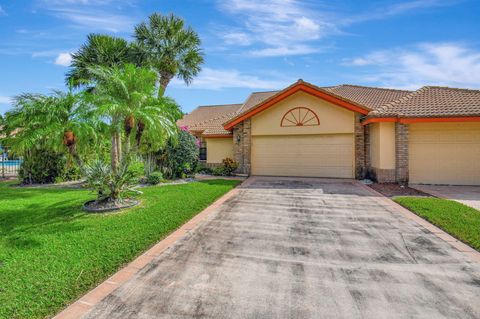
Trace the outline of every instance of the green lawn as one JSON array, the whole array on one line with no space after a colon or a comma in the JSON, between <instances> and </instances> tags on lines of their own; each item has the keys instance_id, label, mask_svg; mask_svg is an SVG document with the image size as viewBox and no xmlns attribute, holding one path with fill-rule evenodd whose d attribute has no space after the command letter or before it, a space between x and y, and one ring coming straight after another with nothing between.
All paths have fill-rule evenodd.
<instances>
[{"instance_id":1,"label":"green lawn","mask_svg":"<svg viewBox=\"0 0 480 319\"><path fill-rule=\"evenodd\" d=\"M469 207L457 202L449 200L437 198L413 197L394 197L395 201L405 207L432 223L463 242L480 251L480 211Z\"/></svg>"},{"instance_id":2,"label":"green lawn","mask_svg":"<svg viewBox=\"0 0 480 319\"><path fill-rule=\"evenodd\" d=\"M240 182L229 180L213 180L186 184L145 188L141 206L122 212L105 215L87 214L81 210L82 203L93 198L92 193L84 190L49 188L17 188L5 183L0 183L0 318L42 318L52 315L112 274L123 265L183 224L210 204L216 199L236 186Z\"/></svg>"}]
</instances>

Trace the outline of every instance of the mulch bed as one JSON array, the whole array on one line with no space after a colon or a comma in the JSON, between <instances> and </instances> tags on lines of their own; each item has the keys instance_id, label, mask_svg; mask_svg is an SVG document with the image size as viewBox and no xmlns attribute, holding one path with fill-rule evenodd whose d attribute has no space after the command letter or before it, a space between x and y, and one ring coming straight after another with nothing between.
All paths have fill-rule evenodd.
<instances>
[{"instance_id":1,"label":"mulch bed","mask_svg":"<svg viewBox=\"0 0 480 319\"><path fill-rule=\"evenodd\" d=\"M407 186L403 186L398 184L381 184L376 183L368 185L368 186L387 197L404 196L413 196L432 197L431 195Z\"/></svg>"},{"instance_id":2,"label":"mulch bed","mask_svg":"<svg viewBox=\"0 0 480 319\"><path fill-rule=\"evenodd\" d=\"M106 201L98 202L95 200L90 201L84 204L83 208L87 211L93 213L102 213L121 210L121 209L133 207L139 204L140 201L133 199L125 199L116 202Z\"/></svg>"}]
</instances>

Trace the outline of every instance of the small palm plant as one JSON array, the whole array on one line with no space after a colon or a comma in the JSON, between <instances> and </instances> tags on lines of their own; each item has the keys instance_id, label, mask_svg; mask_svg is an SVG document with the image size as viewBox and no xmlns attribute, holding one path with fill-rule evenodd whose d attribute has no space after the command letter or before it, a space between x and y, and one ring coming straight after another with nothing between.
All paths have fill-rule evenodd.
<instances>
[{"instance_id":1,"label":"small palm plant","mask_svg":"<svg viewBox=\"0 0 480 319\"><path fill-rule=\"evenodd\" d=\"M17 96L14 100L14 106L12 110L6 113L6 124L4 129L9 137L4 140L12 151L20 155L24 155L31 149L40 144L51 149L58 151L65 148L81 170L84 166L79 153L79 147L86 149L90 145L94 144L101 129L100 124L93 115L93 110L88 103L84 102L82 93L55 91L52 95L32 94L24 94ZM15 134L8 134L14 132Z\"/></svg>"},{"instance_id":2,"label":"small palm plant","mask_svg":"<svg viewBox=\"0 0 480 319\"><path fill-rule=\"evenodd\" d=\"M132 64L127 64L122 67L105 68L99 67L89 69L97 80L95 90L89 94L89 100L95 107L98 117L103 119L108 126L108 131L111 139L110 166L108 170L99 167L89 170L96 175L99 171L105 175L102 179L104 180L103 190L99 191L99 200L106 200L114 203L119 201L125 189L128 189L130 183L128 169L133 155L139 152L143 146L150 151L156 151L163 145L168 138L176 134L177 130L175 122L179 112L179 107L169 98L155 98L156 89L155 85L157 77L155 72L144 68L139 68Z\"/></svg>"}]
</instances>

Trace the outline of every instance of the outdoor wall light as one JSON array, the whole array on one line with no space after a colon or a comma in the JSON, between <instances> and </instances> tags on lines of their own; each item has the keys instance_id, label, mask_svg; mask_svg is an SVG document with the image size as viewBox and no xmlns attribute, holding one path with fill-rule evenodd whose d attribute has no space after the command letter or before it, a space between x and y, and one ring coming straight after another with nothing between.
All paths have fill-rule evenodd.
<instances>
[{"instance_id":1,"label":"outdoor wall light","mask_svg":"<svg viewBox=\"0 0 480 319\"><path fill-rule=\"evenodd\" d=\"M241 140L241 138L240 134L237 134L236 139L237 144L239 144Z\"/></svg>"}]
</instances>

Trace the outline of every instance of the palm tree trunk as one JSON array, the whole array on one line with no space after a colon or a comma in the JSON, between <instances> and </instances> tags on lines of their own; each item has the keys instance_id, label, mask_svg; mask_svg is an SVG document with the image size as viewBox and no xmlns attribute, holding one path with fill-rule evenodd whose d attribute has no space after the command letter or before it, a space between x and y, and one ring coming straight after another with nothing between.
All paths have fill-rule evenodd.
<instances>
[{"instance_id":1,"label":"palm tree trunk","mask_svg":"<svg viewBox=\"0 0 480 319\"><path fill-rule=\"evenodd\" d=\"M173 74L168 73L164 72L161 72L160 75L158 95L158 99L159 98L163 97L166 89L173 77Z\"/></svg>"},{"instance_id":2,"label":"palm tree trunk","mask_svg":"<svg viewBox=\"0 0 480 319\"><path fill-rule=\"evenodd\" d=\"M68 150L74 161L81 171L83 174L84 172L84 167L83 162L80 157L78 153L76 148L76 144L74 144L70 146L69 145Z\"/></svg>"},{"instance_id":3,"label":"palm tree trunk","mask_svg":"<svg viewBox=\"0 0 480 319\"><path fill-rule=\"evenodd\" d=\"M122 145L121 134L120 132L116 132L117 150L117 163L122 163Z\"/></svg>"},{"instance_id":4,"label":"palm tree trunk","mask_svg":"<svg viewBox=\"0 0 480 319\"><path fill-rule=\"evenodd\" d=\"M69 153L72 157L75 162L78 166L82 173L84 173L84 167L83 162L80 157L77 151L77 138L74 133L73 131L67 130L69 131L65 131L64 135L63 140L64 145L67 147Z\"/></svg>"},{"instance_id":5,"label":"palm tree trunk","mask_svg":"<svg viewBox=\"0 0 480 319\"><path fill-rule=\"evenodd\" d=\"M112 133L111 140L111 145L112 143L111 150L111 164L112 172L115 173L117 172L118 166L118 145L116 137L116 132L114 133Z\"/></svg>"}]
</instances>

